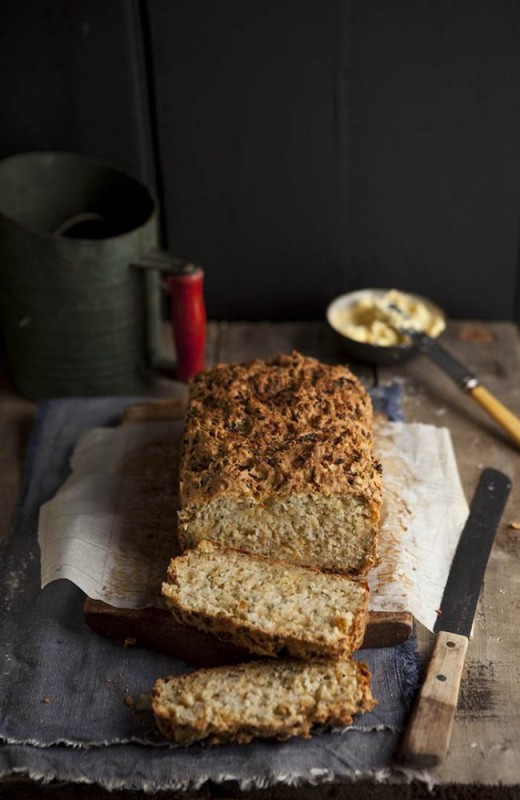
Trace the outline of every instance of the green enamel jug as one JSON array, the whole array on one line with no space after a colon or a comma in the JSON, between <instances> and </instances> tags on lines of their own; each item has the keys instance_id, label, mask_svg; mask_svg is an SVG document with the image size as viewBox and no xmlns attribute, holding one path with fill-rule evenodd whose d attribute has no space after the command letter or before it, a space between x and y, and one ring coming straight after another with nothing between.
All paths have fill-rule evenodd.
<instances>
[{"instance_id":1,"label":"green enamel jug","mask_svg":"<svg viewBox=\"0 0 520 800\"><path fill-rule=\"evenodd\" d=\"M158 205L152 192L132 175L100 160L70 153L46 152L15 155L0 162L0 316L9 370L14 386L22 396L33 399L63 396L138 394L146 392L158 371L164 367L160 349L161 303L160 293L161 273L177 273L182 262L158 250Z\"/></svg>"}]
</instances>

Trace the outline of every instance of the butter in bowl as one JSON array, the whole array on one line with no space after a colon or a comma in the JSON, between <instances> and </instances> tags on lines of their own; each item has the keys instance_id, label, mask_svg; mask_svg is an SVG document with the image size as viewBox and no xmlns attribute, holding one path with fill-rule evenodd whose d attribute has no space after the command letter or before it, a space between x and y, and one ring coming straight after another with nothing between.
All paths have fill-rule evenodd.
<instances>
[{"instance_id":1,"label":"butter in bowl","mask_svg":"<svg viewBox=\"0 0 520 800\"><path fill-rule=\"evenodd\" d=\"M411 341L391 324L390 316L392 307L400 310L407 317L407 325L423 332L434 338L440 335L446 326L446 319L442 310L431 301L419 295L406 293L393 289L363 289L339 296L330 303L326 312L327 321L340 338L345 350L354 358L382 365L391 365L407 360L417 353Z\"/></svg>"}]
</instances>

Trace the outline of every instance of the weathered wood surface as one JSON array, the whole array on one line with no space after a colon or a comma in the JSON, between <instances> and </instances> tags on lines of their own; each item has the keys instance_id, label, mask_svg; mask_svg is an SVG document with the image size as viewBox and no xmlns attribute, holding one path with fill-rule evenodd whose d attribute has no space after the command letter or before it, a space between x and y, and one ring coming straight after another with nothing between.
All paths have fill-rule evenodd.
<instances>
[{"instance_id":1,"label":"weathered wood surface","mask_svg":"<svg viewBox=\"0 0 520 800\"><path fill-rule=\"evenodd\" d=\"M446 426L451 432L462 481L467 497L471 497L483 467L490 466L503 471L512 479L513 487L488 564L482 593L466 658L457 712L447 759L430 773L441 785L453 782L466 785L513 786L520 792L520 640L518 618L520 607L519 582L520 532L509 526L520 521L520 451L486 413L425 358L421 357L399 370L398 377L402 382L404 411L407 419ZM514 412L520 415L520 342L517 328L507 323L484 324L468 322L451 323L444 339L447 348L476 374L484 385ZM432 645L432 636L421 630L421 648L426 656ZM387 370L380 372L380 380L392 380L396 374Z\"/></svg>"},{"instance_id":2,"label":"weathered wood surface","mask_svg":"<svg viewBox=\"0 0 520 800\"><path fill-rule=\"evenodd\" d=\"M220 640L213 635L176 622L168 610L155 608L135 609L116 608L104 602L87 598L84 605L85 621L91 629L102 636L106 636L123 645L144 646L167 654L196 666L209 667L241 662L252 658L251 654L243 648ZM406 641L413 632L413 616L407 612L370 612L366 631L362 646L368 648L388 647Z\"/></svg>"},{"instance_id":3,"label":"weathered wood surface","mask_svg":"<svg viewBox=\"0 0 520 800\"><path fill-rule=\"evenodd\" d=\"M0 155L43 149L95 154L129 170L156 188L162 210L164 244L205 266L210 314L220 318L314 318L333 295L363 286L386 286L390 274L393 284L433 297L451 314L520 319L518 246L520 211L518 142L520 135L520 5L515 2L385 2L374 0L197 1L193 0L4 0L0 4L0 78L10 105L0 127Z\"/></svg>"},{"instance_id":4,"label":"weathered wood surface","mask_svg":"<svg viewBox=\"0 0 520 800\"><path fill-rule=\"evenodd\" d=\"M0 363L0 548L10 529L16 501L20 490L22 465L25 450L30 432L35 406L32 402L23 400L15 395L8 382L4 365Z\"/></svg>"},{"instance_id":5,"label":"weathered wood surface","mask_svg":"<svg viewBox=\"0 0 520 800\"><path fill-rule=\"evenodd\" d=\"M520 522L520 451L490 417L423 356L391 370L352 365L367 383L397 381L402 387L406 420L446 426L451 432L466 497L471 496L483 466L492 466L505 472L512 479L513 487L488 566L471 641L468 648L449 754L444 762L429 773L438 785L435 796L455 798L510 798L520 796L520 642L518 619L520 608L519 582L520 531L511 526ZM520 340L517 327L508 323L452 322L443 338L445 345L482 379L482 383L515 413L520 414ZM217 324L210 326L208 363L271 355L294 347L328 361L345 360L337 342L322 323L244 324ZM14 396L5 383L0 386L0 432L4 446L2 454L3 479L0 485L0 536L5 536L15 503L28 420L34 407ZM365 781L356 785L356 798L428 797L428 791L424 784L401 785L398 780L383 785ZM352 787L286 788L277 791L248 793L248 797L352 797ZM61 797L108 797L108 793L71 787L60 790ZM420 650L426 663L434 638L421 628L419 635ZM9 796L34 797L36 789L21 788ZM168 396L168 382L158 384L158 396ZM237 796L235 791L220 791L218 796ZM200 796L211 797L211 790L205 787Z\"/></svg>"},{"instance_id":6,"label":"weathered wood surface","mask_svg":"<svg viewBox=\"0 0 520 800\"><path fill-rule=\"evenodd\" d=\"M468 646L468 637L442 631L437 636L425 676L402 743L399 759L404 765L420 768L428 768L438 765L448 753L454 719L456 711L465 657Z\"/></svg>"}]
</instances>

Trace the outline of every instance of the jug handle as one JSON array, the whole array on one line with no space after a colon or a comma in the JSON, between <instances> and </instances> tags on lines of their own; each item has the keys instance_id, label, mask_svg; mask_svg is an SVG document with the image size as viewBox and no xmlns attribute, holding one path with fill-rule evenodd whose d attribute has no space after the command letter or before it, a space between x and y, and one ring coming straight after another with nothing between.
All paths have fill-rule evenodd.
<instances>
[{"instance_id":1,"label":"jug handle","mask_svg":"<svg viewBox=\"0 0 520 800\"><path fill-rule=\"evenodd\" d=\"M205 367L206 329L206 316L203 293L203 284L204 272L200 267L161 250L153 250L132 262L131 266L143 270L146 305L146 326L148 341L148 359L153 369L169 377L174 377L180 381L186 382ZM176 363L162 357L160 322L161 318L161 303L160 294L157 290L157 272L163 276L162 287L170 297L170 311L173 339L176 355Z\"/></svg>"}]
</instances>

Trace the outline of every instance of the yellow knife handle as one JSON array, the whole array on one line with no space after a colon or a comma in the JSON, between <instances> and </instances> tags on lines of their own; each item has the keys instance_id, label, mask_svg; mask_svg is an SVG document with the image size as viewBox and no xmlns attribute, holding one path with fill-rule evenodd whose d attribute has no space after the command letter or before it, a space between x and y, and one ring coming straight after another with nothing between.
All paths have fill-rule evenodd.
<instances>
[{"instance_id":1,"label":"yellow knife handle","mask_svg":"<svg viewBox=\"0 0 520 800\"><path fill-rule=\"evenodd\" d=\"M499 401L486 389L482 385L477 385L469 389L469 393L478 404L508 433L519 446L520 444L520 419Z\"/></svg>"},{"instance_id":2,"label":"yellow knife handle","mask_svg":"<svg viewBox=\"0 0 520 800\"><path fill-rule=\"evenodd\" d=\"M438 633L429 665L401 747L400 760L404 765L425 768L437 765L447 755L458 698L461 679L468 641L466 636L442 632Z\"/></svg>"}]
</instances>

